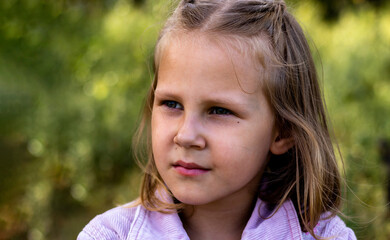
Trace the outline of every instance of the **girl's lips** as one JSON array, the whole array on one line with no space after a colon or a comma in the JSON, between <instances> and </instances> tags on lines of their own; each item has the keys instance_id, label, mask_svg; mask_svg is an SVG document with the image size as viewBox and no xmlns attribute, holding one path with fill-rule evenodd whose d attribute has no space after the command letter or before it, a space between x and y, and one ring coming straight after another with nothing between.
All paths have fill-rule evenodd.
<instances>
[{"instance_id":1,"label":"girl's lips","mask_svg":"<svg viewBox=\"0 0 390 240\"><path fill-rule=\"evenodd\" d=\"M210 169L205 168L197 164L193 163L187 163L183 161L179 160L173 164L174 169L180 174L186 176L197 176L208 172Z\"/></svg>"}]
</instances>

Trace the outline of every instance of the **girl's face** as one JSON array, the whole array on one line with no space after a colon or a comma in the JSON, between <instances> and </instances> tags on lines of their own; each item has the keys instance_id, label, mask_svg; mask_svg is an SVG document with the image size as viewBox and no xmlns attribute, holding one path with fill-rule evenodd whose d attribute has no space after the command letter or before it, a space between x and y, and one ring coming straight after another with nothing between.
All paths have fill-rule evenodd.
<instances>
[{"instance_id":1,"label":"girl's face","mask_svg":"<svg viewBox=\"0 0 390 240\"><path fill-rule=\"evenodd\" d=\"M155 92L152 114L152 145L155 162L159 173L167 186L178 200L188 205L201 205L226 202L233 205L234 201L252 200L258 188L260 179L269 154L270 148L276 137L276 132L274 128L274 117L270 107L260 87L261 73L255 66L250 57L245 57L232 49L229 54L206 36L192 34L187 36L182 36L172 40L162 53L158 75L158 82Z\"/></svg>"}]
</instances>

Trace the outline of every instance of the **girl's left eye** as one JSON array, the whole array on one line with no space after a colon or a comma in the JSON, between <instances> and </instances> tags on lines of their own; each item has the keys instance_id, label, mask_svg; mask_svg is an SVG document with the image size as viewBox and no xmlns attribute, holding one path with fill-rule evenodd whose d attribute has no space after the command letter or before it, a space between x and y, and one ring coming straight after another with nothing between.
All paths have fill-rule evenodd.
<instances>
[{"instance_id":1,"label":"girl's left eye","mask_svg":"<svg viewBox=\"0 0 390 240\"><path fill-rule=\"evenodd\" d=\"M209 112L210 114L223 115L229 115L233 114L230 110L220 107L212 107Z\"/></svg>"},{"instance_id":2,"label":"girl's left eye","mask_svg":"<svg viewBox=\"0 0 390 240\"><path fill-rule=\"evenodd\" d=\"M163 101L163 103L162 104L169 108L178 109L183 109L183 107L177 102L175 101L171 101L167 100L169 101Z\"/></svg>"}]
</instances>

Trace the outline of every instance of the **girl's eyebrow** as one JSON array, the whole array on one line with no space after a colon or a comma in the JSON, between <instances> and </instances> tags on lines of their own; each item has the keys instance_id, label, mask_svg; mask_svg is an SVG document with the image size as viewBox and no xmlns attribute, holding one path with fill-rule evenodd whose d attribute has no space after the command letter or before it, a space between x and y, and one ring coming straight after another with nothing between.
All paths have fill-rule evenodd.
<instances>
[{"instance_id":1,"label":"girl's eyebrow","mask_svg":"<svg viewBox=\"0 0 390 240\"><path fill-rule=\"evenodd\" d=\"M177 100L181 101L182 99L178 95L173 92L169 90L155 90L154 94L156 99L156 97L159 98L166 98L170 99Z\"/></svg>"},{"instance_id":2,"label":"girl's eyebrow","mask_svg":"<svg viewBox=\"0 0 390 240\"><path fill-rule=\"evenodd\" d=\"M220 105L218 104L225 105L232 105L237 106L244 105L248 105L247 102L247 101L239 99L234 100L233 98L229 97L217 98L219 97L209 97L205 102L209 103L211 105L215 104Z\"/></svg>"}]
</instances>

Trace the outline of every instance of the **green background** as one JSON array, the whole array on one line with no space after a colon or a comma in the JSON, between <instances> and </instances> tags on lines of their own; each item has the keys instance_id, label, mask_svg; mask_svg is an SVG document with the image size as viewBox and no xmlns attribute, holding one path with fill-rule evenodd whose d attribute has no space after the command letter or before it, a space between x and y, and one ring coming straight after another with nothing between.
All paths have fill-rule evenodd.
<instances>
[{"instance_id":1,"label":"green background","mask_svg":"<svg viewBox=\"0 0 390 240\"><path fill-rule=\"evenodd\" d=\"M0 239L75 239L78 233L93 216L115 206L132 200L137 196L141 174L132 157L131 139L138 121L138 117L145 93L152 80L151 62L153 49L159 29L175 5L174 1L152 0L139 1L123 0L0 0ZM322 1L287 1L308 35L321 79L334 132L344 158L345 196L343 211L348 217L343 219L355 232L359 239L390 239L390 215L387 209L387 174L389 167L382 161L390 157L390 6L386 1L345 0Z\"/></svg>"}]
</instances>

